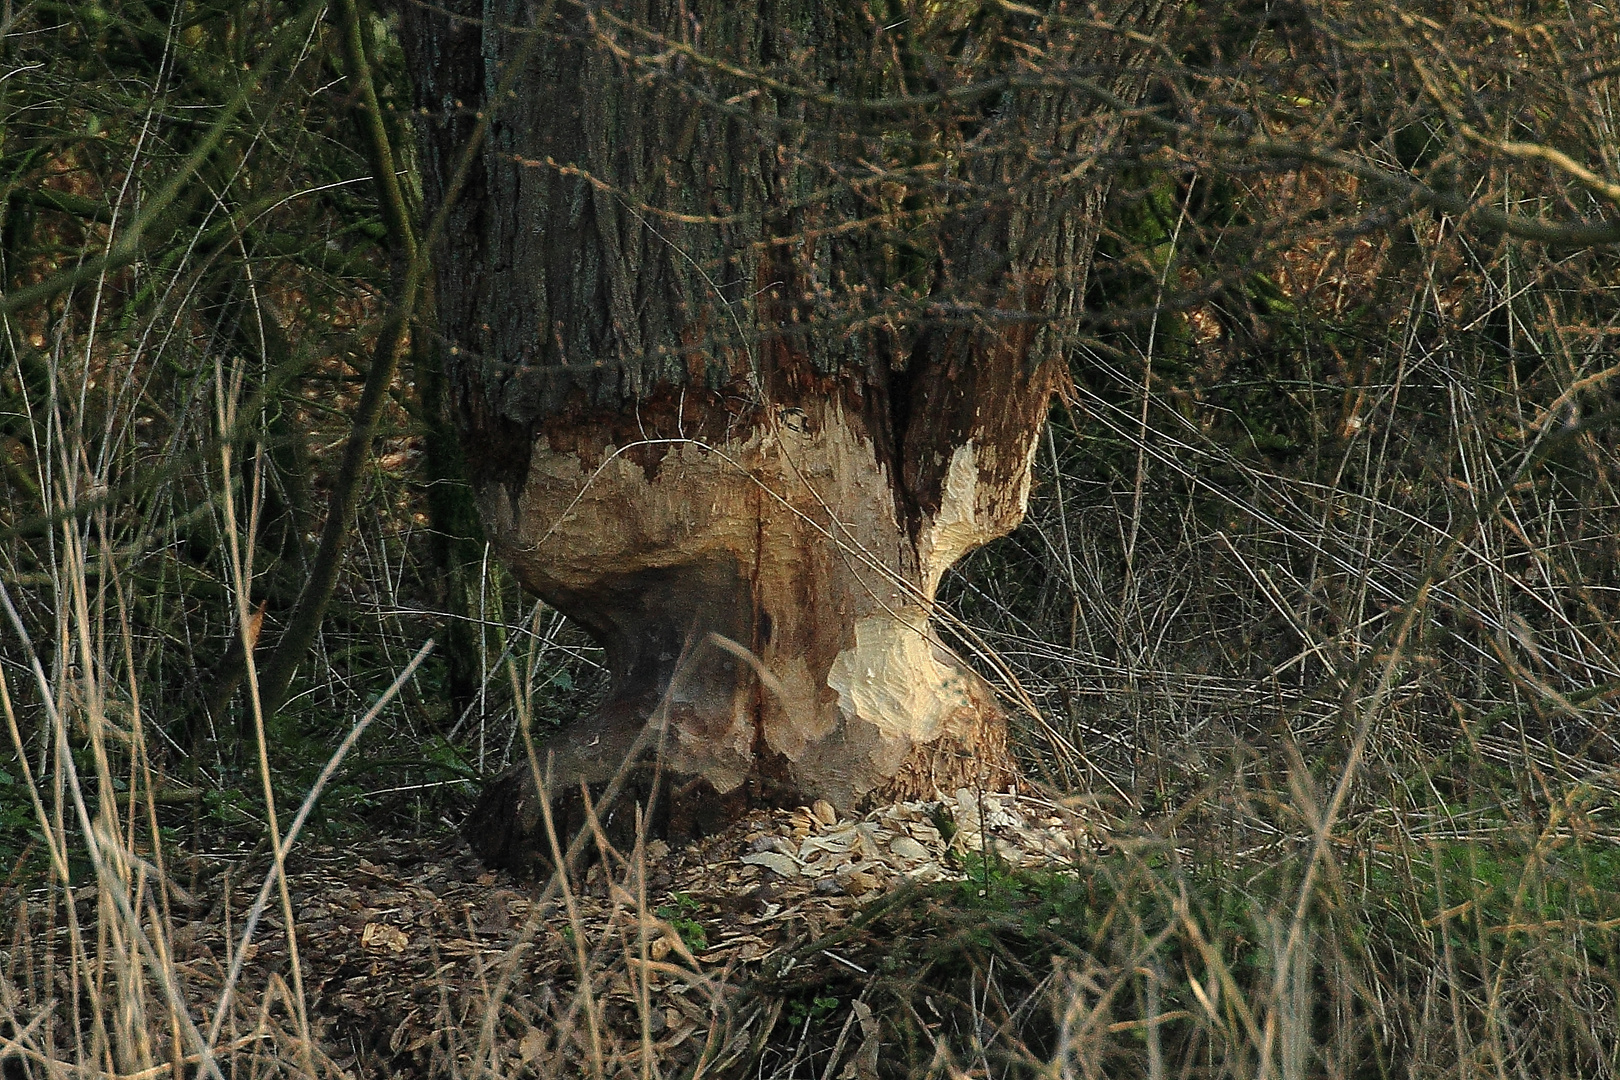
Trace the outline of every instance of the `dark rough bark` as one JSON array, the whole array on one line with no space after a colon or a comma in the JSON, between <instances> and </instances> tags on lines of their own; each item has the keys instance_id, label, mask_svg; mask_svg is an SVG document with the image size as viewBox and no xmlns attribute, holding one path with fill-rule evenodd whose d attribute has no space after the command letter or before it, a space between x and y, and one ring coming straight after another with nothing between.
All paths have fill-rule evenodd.
<instances>
[{"instance_id":1,"label":"dark rough bark","mask_svg":"<svg viewBox=\"0 0 1620 1080\"><path fill-rule=\"evenodd\" d=\"M1087 93L1052 88L1058 74L1130 93L1127 41L1054 4L1052 18L1011 17L987 6L823 3L456 3L408 8L407 46L418 80L425 200L435 207L479 114L490 129L436 256L440 318L471 476L489 537L524 584L588 628L605 645L614 681L605 705L548 742L561 785L605 781L654 719L663 767L709 804L824 797L839 805L1007 779L1006 723L988 687L942 647L928 623L940 574L965 553L1015 526L1027 500L1030 457L1081 298L1104 181L1092 165L1116 131ZM537 801L519 776L494 785L469 830L487 857L511 861L532 842ZM1153 4L1120 4L1116 17L1135 30L1157 17Z\"/></svg>"}]
</instances>

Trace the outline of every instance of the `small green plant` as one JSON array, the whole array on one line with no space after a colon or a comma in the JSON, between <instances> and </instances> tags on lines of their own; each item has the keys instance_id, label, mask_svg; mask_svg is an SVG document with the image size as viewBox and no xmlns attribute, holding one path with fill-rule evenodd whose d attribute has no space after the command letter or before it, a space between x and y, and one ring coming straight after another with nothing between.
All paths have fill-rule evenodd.
<instances>
[{"instance_id":1,"label":"small green plant","mask_svg":"<svg viewBox=\"0 0 1620 1080\"><path fill-rule=\"evenodd\" d=\"M701 905L686 892L677 892L670 895L671 903L659 906L655 912L658 917L668 923L680 936L682 941L691 952L707 951L708 941L705 928L694 917Z\"/></svg>"},{"instance_id":2,"label":"small green plant","mask_svg":"<svg viewBox=\"0 0 1620 1080\"><path fill-rule=\"evenodd\" d=\"M24 853L32 849L39 833L39 826L29 794L20 778L12 776L9 764L6 770L0 770L0 861L7 865L21 869Z\"/></svg>"},{"instance_id":3,"label":"small green plant","mask_svg":"<svg viewBox=\"0 0 1620 1080\"><path fill-rule=\"evenodd\" d=\"M840 1004L840 998L826 995L817 995L809 998L794 1000L788 1006L788 1018L790 1026L799 1027L807 1024L819 1025L836 1011Z\"/></svg>"},{"instance_id":4,"label":"small green plant","mask_svg":"<svg viewBox=\"0 0 1620 1080\"><path fill-rule=\"evenodd\" d=\"M967 878L951 885L948 894L955 908L984 915L972 936L984 943L1000 934L1009 932L1032 943L1057 930L1082 928L1114 899L1105 887L1106 883L1062 870L1027 870L1015 868L998 856L969 853L960 859Z\"/></svg>"}]
</instances>

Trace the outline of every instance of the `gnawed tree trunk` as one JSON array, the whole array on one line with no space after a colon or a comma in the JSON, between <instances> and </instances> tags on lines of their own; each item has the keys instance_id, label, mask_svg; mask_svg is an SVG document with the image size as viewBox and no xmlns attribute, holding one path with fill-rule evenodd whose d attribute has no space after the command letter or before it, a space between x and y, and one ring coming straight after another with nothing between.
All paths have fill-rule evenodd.
<instances>
[{"instance_id":1,"label":"gnawed tree trunk","mask_svg":"<svg viewBox=\"0 0 1620 1080\"><path fill-rule=\"evenodd\" d=\"M490 539L524 585L589 629L605 647L613 681L602 708L546 739L556 786L609 779L640 739L658 748L676 825L702 825L754 803L826 799L839 807L1008 780L1007 722L989 687L941 644L930 621L940 575L962 555L1017 525L1028 498L1031 456L1062 361L1063 331L1078 314L1102 186L1095 163L1116 132L1092 94L1054 88L1053 78L1080 75L1116 93L1129 88L1124 37L1073 21L1006 17L974 4L636 2L606 5L457 2L408 8L407 45L418 80L426 202L439 203L479 115L490 124L437 250L440 316L475 491ZM510 863L546 846L526 765L488 790L467 831L486 859ZM1157 4L1119 5L1128 30L1156 17Z\"/></svg>"}]
</instances>

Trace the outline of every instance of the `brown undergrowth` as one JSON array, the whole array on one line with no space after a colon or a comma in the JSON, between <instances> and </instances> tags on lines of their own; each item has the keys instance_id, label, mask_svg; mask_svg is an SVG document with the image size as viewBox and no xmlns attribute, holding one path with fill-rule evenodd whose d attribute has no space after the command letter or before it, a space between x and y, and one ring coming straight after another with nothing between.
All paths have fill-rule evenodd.
<instances>
[{"instance_id":1,"label":"brown undergrowth","mask_svg":"<svg viewBox=\"0 0 1620 1080\"><path fill-rule=\"evenodd\" d=\"M306 845L283 862L296 933L272 910L248 928L276 861L251 853L197 855L148 873L73 888L6 888L7 941L0 973L7 1075L445 1077L1205 1075L1376 1076L1538 1067L1541 1075L1608 1076L1620 1017L1607 971L1619 918L1606 814L1618 792L1594 776L1549 778L1567 797L1544 822L1506 822L1495 813L1371 816L1335 839L1316 885L1304 881L1316 843L1293 794L1275 792L1257 769L1253 787L1212 789L1171 817L1133 822L1095 806L972 792L840 821L825 807L757 814L712 838L673 850L656 840L622 852L598 846L595 863L566 886L485 872L456 839ZM1299 943L1290 943L1289 902L1310 899Z\"/></svg>"},{"instance_id":2,"label":"brown undergrowth","mask_svg":"<svg viewBox=\"0 0 1620 1080\"><path fill-rule=\"evenodd\" d=\"M1613 1077L1620 1068L1620 784L1615 726L1620 636L1613 253L1509 241L1433 200L1404 203L1323 163L1236 161L1218 139L1122 164L1068 395L1041 442L1028 525L946 581L941 625L1022 712L1017 747L1069 846L1027 866L951 791L904 830L929 858L890 864L900 833L874 819L869 849L815 810L746 822L694 848L605 850L564 888L484 873L453 841L471 787L523 756L521 735L588 708L598 656L579 632L528 599L486 558L442 549L468 539L432 500L457 484L427 461L438 415L425 364L391 384L337 596L282 711L257 723L247 694L218 716L203 707L232 643L278 633L299 590L389 283L385 226L367 198L330 26L268 6L221 5L163 27L142 4L20 8L5 82L4 371L0 375L0 853L0 1077L519 1076L1397 1078ZM1399 99L1399 126L1363 148L1428 184L1479 158L1489 202L1548 216L1604 212L1501 154L1526 147L1446 128L1470 82L1440 78ZM1550 147L1613 146L1611 36L1581 37L1598 64L1579 78L1540 57L1543 30L1482 8L1433 41L1461 65L1503 40L1500 91L1545 81L1559 106L1512 113ZM1400 51L1354 30L1312 39L1329 15L1382 20L1385 8L1318 5L1314 25L1267 5L1259 73L1309 80L1348 62L1372 99L1395 67L1355 59ZM1353 136L1374 113L1350 92L1277 99L1257 75L1246 107L1266 121ZM1215 111L1240 98L1214 77L1167 88ZM246 74L267 79L240 118L209 134ZM167 56L187 73L161 111L149 95ZM378 93L401 82L379 51ZM169 191L174 161L196 182ZM1438 32L1416 16L1399 33Z\"/></svg>"}]
</instances>

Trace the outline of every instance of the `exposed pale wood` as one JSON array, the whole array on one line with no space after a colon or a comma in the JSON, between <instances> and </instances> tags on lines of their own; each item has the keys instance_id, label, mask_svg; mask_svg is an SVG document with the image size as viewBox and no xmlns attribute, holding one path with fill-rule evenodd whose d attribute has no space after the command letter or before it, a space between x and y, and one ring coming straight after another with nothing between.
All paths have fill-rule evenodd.
<instances>
[{"instance_id":1,"label":"exposed pale wood","mask_svg":"<svg viewBox=\"0 0 1620 1080\"><path fill-rule=\"evenodd\" d=\"M736 790L754 771L767 768L797 793L848 809L887 784L920 752L939 760L931 768L946 787L1004 779L1003 737L984 730L1002 723L989 689L939 645L928 619L940 573L962 553L1008 530L1021 516L1028 492L1027 447L1011 448L1018 461L1001 483L982 482L977 460L995 455L970 443L957 448L946 500L912 539L896 508L894 487L867 437L835 400L764 418L746 437L715 445L692 441L628 448L605 446L599 455L536 446L523 492L515 500L500 486L484 489L482 507L491 538L520 579L588 625L607 646L615 683L601 714L551 740L564 773L598 781L610 775L642 716L667 714L666 759L677 772L704 776L721 795ZM601 739L605 721L619 739Z\"/></svg>"}]
</instances>

